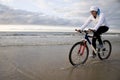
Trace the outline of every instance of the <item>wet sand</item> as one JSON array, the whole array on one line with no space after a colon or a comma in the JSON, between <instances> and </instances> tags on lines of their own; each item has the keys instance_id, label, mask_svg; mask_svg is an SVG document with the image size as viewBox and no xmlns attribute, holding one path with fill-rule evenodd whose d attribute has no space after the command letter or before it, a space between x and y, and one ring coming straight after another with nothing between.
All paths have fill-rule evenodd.
<instances>
[{"instance_id":1,"label":"wet sand","mask_svg":"<svg viewBox=\"0 0 120 80\"><path fill-rule=\"evenodd\" d=\"M84 65L81 65L77 67L73 67L69 62L68 57L69 51L72 45L59 45L41 46L1 46L0 49L0 80L120 80L120 43L115 42L117 41L112 41L113 50L112 53L111 57L107 60L103 61L100 61L99 58L94 59L90 58L88 60Z\"/></svg>"}]
</instances>

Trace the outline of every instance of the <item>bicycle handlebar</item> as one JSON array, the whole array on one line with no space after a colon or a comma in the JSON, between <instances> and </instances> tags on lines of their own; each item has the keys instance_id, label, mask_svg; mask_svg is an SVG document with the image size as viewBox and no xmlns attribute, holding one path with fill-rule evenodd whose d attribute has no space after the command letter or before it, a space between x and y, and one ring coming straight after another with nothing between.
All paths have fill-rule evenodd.
<instances>
[{"instance_id":1,"label":"bicycle handlebar","mask_svg":"<svg viewBox=\"0 0 120 80\"><path fill-rule=\"evenodd\" d=\"M76 30L78 29L74 30L80 33L84 33L82 32L86 33L89 33L91 31L85 30Z\"/></svg>"},{"instance_id":2,"label":"bicycle handlebar","mask_svg":"<svg viewBox=\"0 0 120 80\"><path fill-rule=\"evenodd\" d=\"M79 30L75 29L75 31L82 33L82 32L86 33L95 32L95 31L91 29L85 30Z\"/></svg>"},{"instance_id":3,"label":"bicycle handlebar","mask_svg":"<svg viewBox=\"0 0 120 80\"><path fill-rule=\"evenodd\" d=\"M94 32L94 30L89 30L91 29L87 30L81 30L83 31L75 29L75 31L79 32L80 33L81 33L85 34L83 33L88 34L91 32ZM92 38L94 37L90 35L86 35L90 38ZM96 38L95 36L94 38Z\"/></svg>"}]
</instances>

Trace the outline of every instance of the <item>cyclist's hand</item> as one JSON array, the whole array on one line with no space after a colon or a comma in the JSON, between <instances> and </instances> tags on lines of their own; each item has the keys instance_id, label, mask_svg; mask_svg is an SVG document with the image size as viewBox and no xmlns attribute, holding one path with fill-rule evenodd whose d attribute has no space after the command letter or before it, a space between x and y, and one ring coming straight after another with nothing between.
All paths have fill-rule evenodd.
<instances>
[{"instance_id":1,"label":"cyclist's hand","mask_svg":"<svg viewBox=\"0 0 120 80\"><path fill-rule=\"evenodd\" d=\"M74 29L76 30L74 31L81 32L81 30L79 29Z\"/></svg>"},{"instance_id":2,"label":"cyclist's hand","mask_svg":"<svg viewBox=\"0 0 120 80\"><path fill-rule=\"evenodd\" d=\"M89 32L95 32L95 30L93 29L88 29Z\"/></svg>"}]
</instances>

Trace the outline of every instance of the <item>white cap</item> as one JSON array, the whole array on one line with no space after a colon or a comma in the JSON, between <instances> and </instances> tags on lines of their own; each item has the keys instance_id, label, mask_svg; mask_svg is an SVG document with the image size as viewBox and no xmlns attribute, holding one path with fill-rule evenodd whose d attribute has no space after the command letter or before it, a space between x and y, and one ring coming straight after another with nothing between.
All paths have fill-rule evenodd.
<instances>
[{"instance_id":1,"label":"white cap","mask_svg":"<svg viewBox=\"0 0 120 80\"><path fill-rule=\"evenodd\" d=\"M98 11L99 8L95 6L91 6L90 9L90 11Z\"/></svg>"}]
</instances>

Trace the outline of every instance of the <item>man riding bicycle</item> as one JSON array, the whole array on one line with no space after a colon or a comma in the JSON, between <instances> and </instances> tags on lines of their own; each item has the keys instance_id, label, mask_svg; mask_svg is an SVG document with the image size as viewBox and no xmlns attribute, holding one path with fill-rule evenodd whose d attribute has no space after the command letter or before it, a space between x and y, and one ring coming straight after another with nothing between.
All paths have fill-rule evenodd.
<instances>
[{"instance_id":1,"label":"man riding bicycle","mask_svg":"<svg viewBox=\"0 0 120 80\"><path fill-rule=\"evenodd\" d=\"M104 47L103 46L102 39L101 41L101 36L99 36L103 33L107 32L109 28L105 18L104 13L101 13L99 8L95 6L91 6L90 8L90 12L91 14L87 20L81 27L79 31L83 30L88 26L90 22L94 22L94 27L90 29L89 30L89 31L93 31L93 35L92 44L95 49L96 49L96 39L98 39L100 48ZM93 50L93 59L96 55L94 51Z\"/></svg>"}]
</instances>

